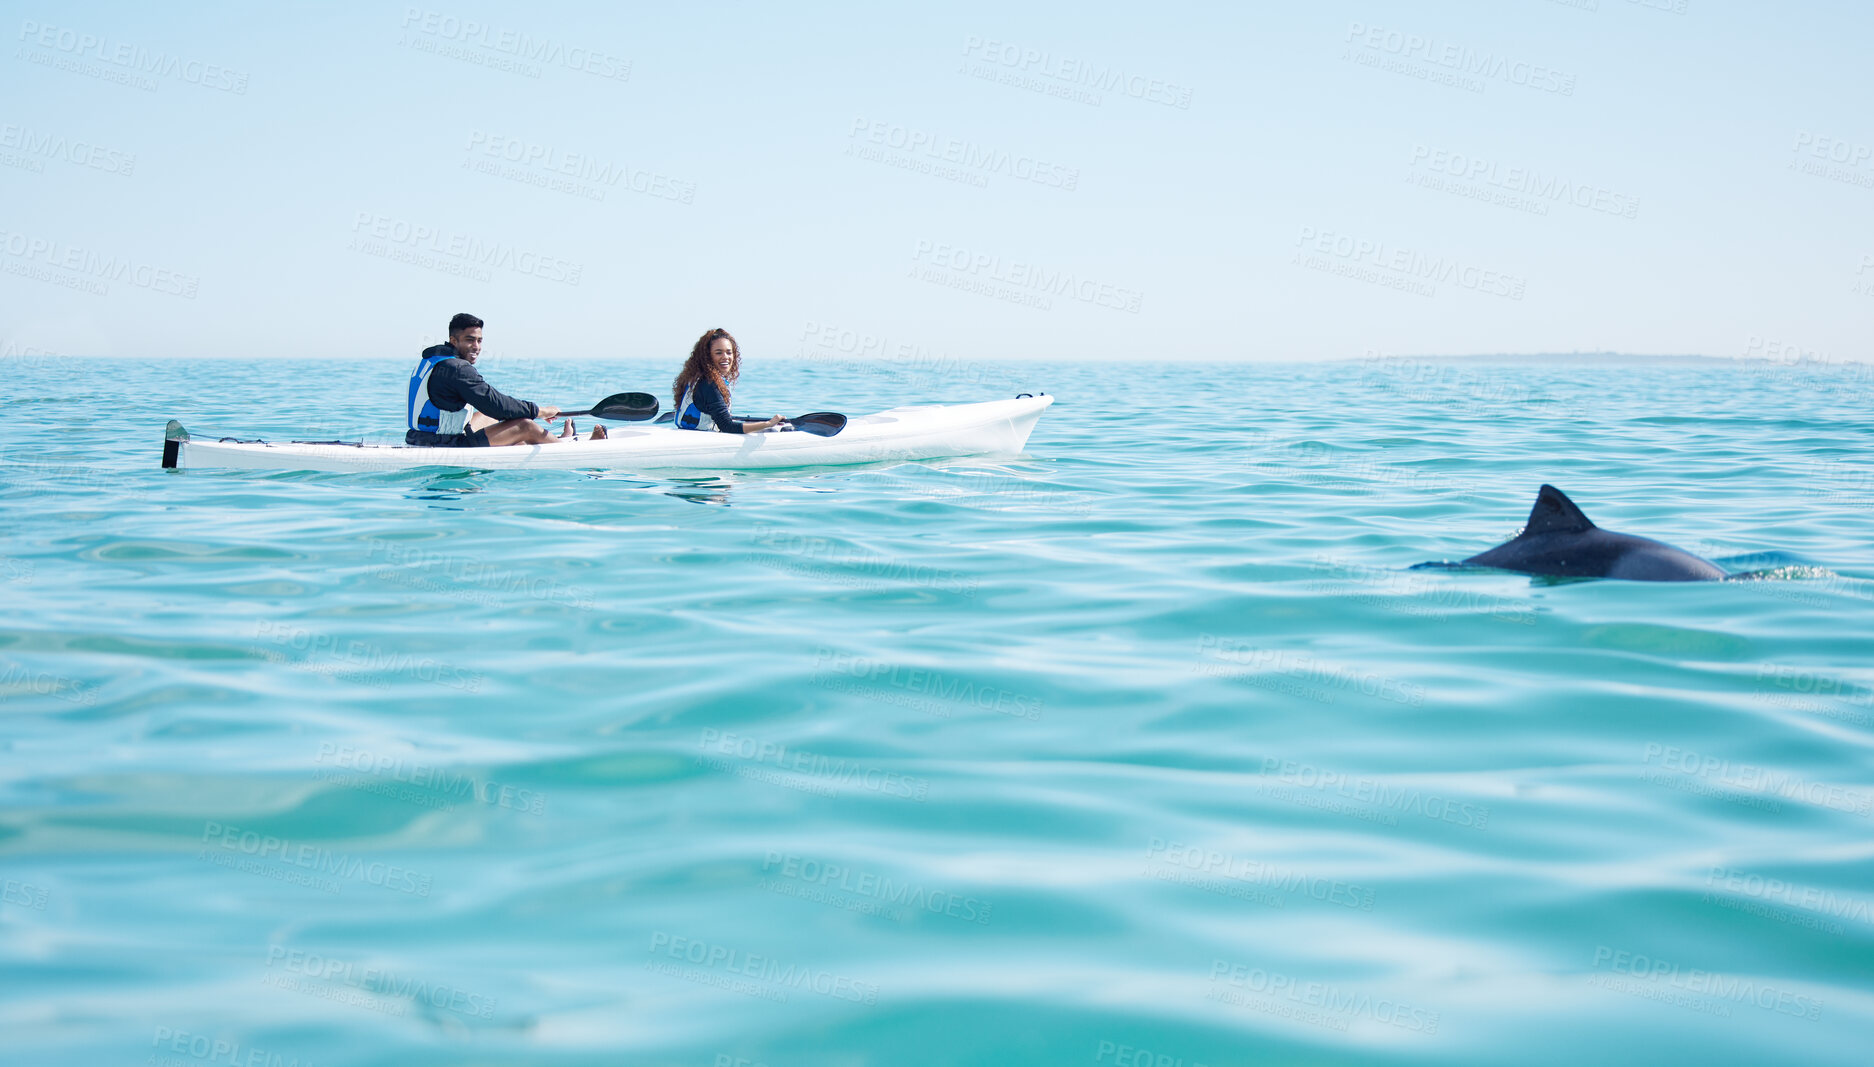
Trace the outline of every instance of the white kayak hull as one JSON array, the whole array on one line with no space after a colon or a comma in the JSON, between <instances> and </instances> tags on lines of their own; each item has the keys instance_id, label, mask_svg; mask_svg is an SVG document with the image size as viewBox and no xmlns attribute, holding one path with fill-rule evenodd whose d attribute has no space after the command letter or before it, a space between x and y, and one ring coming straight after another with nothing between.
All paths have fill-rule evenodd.
<instances>
[{"instance_id":1,"label":"white kayak hull","mask_svg":"<svg viewBox=\"0 0 1874 1067\"><path fill-rule=\"evenodd\" d=\"M459 448L192 439L174 423L165 451L164 467L366 472L431 467L479 469L751 470L1021 453L1042 411L1053 402L1052 396L1040 395L984 403L903 407L850 419L840 433L828 438L801 431L741 435L675 429L667 424L609 424L607 439L557 442L545 445Z\"/></svg>"}]
</instances>

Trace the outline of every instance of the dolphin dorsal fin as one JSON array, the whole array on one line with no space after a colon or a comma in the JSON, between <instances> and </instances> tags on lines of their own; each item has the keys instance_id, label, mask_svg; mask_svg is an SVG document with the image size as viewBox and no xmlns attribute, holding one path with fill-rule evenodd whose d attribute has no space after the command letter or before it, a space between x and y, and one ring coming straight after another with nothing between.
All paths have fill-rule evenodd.
<instances>
[{"instance_id":1,"label":"dolphin dorsal fin","mask_svg":"<svg viewBox=\"0 0 1874 1067\"><path fill-rule=\"evenodd\" d=\"M1593 529L1594 525L1568 497L1559 490L1550 485L1545 484L1541 487L1522 535L1559 532L1578 533Z\"/></svg>"}]
</instances>

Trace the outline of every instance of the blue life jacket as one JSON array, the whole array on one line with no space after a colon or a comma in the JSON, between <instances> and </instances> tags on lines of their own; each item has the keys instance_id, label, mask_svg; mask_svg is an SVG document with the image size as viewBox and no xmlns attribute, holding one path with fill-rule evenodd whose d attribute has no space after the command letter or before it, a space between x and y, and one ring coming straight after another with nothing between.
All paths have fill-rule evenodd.
<instances>
[{"instance_id":1,"label":"blue life jacket","mask_svg":"<svg viewBox=\"0 0 1874 1067\"><path fill-rule=\"evenodd\" d=\"M424 350L410 381L407 410L410 430L439 434L460 434L465 432L470 412L466 406L454 412L443 411L431 401L428 387L431 375L439 364L446 360L459 357L451 344L442 344Z\"/></svg>"},{"instance_id":2,"label":"blue life jacket","mask_svg":"<svg viewBox=\"0 0 1874 1067\"><path fill-rule=\"evenodd\" d=\"M694 382L684 390L676 408L675 426L684 429L714 431L720 429L711 415L701 409L695 402L695 395L698 383Z\"/></svg>"}]
</instances>

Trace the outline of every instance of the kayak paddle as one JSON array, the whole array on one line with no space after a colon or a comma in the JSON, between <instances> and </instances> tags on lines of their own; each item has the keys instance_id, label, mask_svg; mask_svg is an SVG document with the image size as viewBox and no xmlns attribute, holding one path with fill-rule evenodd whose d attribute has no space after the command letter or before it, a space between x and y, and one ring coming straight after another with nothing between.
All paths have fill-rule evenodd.
<instances>
[{"instance_id":1,"label":"kayak paddle","mask_svg":"<svg viewBox=\"0 0 1874 1067\"><path fill-rule=\"evenodd\" d=\"M845 427L847 420L846 415L830 412L812 412L786 421L795 430L825 437L835 436Z\"/></svg>"},{"instance_id":2,"label":"kayak paddle","mask_svg":"<svg viewBox=\"0 0 1874 1067\"><path fill-rule=\"evenodd\" d=\"M651 394L640 392L626 392L610 395L588 409L560 412L561 417L583 415L619 421L643 421L651 419L658 413L659 401Z\"/></svg>"},{"instance_id":3,"label":"kayak paddle","mask_svg":"<svg viewBox=\"0 0 1874 1067\"><path fill-rule=\"evenodd\" d=\"M836 436L845 426L847 422L846 415L830 412L814 412L792 418L784 418L784 422L789 429L824 437ZM737 422L756 422L767 421L762 418L739 415L731 415ZM667 412L655 420L659 423L675 422L676 412Z\"/></svg>"}]
</instances>

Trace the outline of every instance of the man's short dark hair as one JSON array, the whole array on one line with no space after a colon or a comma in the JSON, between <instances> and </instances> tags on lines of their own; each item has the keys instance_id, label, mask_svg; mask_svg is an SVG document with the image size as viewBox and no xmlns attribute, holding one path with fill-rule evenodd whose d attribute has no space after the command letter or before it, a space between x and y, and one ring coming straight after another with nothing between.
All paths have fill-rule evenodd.
<instances>
[{"instance_id":1,"label":"man's short dark hair","mask_svg":"<svg viewBox=\"0 0 1874 1067\"><path fill-rule=\"evenodd\" d=\"M463 331L484 326L483 320L473 315L466 313L457 313L450 321L448 329L449 336L453 336Z\"/></svg>"}]
</instances>

